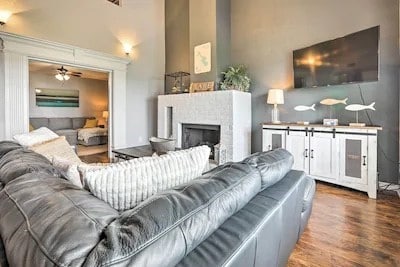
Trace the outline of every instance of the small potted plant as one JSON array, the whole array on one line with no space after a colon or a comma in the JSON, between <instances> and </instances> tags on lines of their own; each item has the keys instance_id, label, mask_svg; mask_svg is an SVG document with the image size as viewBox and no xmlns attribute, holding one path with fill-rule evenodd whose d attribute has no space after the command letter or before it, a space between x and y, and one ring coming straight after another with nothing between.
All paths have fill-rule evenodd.
<instances>
[{"instance_id":1,"label":"small potted plant","mask_svg":"<svg viewBox=\"0 0 400 267\"><path fill-rule=\"evenodd\" d=\"M249 92L250 85L251 81L249 77L247 72L247 68L243 65L239 65L235 66L231 66L224 72L222 72L223 78L222 83L221 81L220 86L221 90L237 90L247 92Z\"/></svg>"}]
</instances>

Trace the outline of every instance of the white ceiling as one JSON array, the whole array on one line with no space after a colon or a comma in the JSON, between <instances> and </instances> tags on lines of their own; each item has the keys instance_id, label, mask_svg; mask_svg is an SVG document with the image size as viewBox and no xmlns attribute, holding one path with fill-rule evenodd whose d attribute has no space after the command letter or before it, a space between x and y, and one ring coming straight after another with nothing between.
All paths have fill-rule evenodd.
<instances>
[{"instance_id":1,"label":"white ceiling","mask_svg":"<svg viewBox=\"0 0 400 267\"><path fill-rule=\"evenodd\" d=\"M45 62L37 61L30 61L29 64L29 71L31 72L35 72L50 75L55 75L59 72L56 70L62 66L62 65ZM91 79L107 81L109 73L107 72L96 71L82 68L74 67L66 65L63 65L66 70L67 69L70 72L81 72L82 74L80 78ZM74 78L78 78L80 77L78 77L70 76Z\"/></svg>"}]
</instances>

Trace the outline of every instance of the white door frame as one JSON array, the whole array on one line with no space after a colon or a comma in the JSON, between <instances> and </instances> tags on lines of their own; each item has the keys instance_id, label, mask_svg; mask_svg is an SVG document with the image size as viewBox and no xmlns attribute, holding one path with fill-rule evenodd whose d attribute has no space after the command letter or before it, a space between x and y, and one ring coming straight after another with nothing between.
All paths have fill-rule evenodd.
<instances>
[{"instance_id":1,"label":"white door frame","mask_svg":"<svg viewBox=\"0 0 400 267\"><path fill-rule=\"evenodd\" d=\"M113 126L110 132L109 143L109 150L110 156L112 148L119 148L126 147L126 78L127 66L131 61L126 58L122 58L111 55L77 47L44 40L32 38L4 32L0 32L0 78L5 78L0 80L0 140L11 139L15 134L29 131L29 60L34 60L56 62L91 69L96 69L109 72L111 79L109 89L109 123Z\"/></svg>"}]
</instances>

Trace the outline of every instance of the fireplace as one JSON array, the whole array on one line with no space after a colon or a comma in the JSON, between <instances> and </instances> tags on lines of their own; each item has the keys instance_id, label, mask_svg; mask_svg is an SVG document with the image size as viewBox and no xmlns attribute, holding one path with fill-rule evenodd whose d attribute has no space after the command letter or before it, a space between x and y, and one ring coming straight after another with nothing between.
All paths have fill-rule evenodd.
<instances>
[{"instance_id":1,"label":"fireplace","mask_svg":"<svg viewBox=\"0 0 400 267\"><path fill-rule=\"evenodd\" d=\"M201 92L189 94L180 94L158 95L158 127L157 133L159 137L176 139L176 147L183 148L200 144L200 140L190 140L198 134L202 137L206 137L203 141L215 144L220 144L215 147L215 155L214 160L220 164L227 161L241 161L251 153L251 94L234 90L221 90L209 92ZM189 138L184 136L184 126L188 126L195 134L191 133ZM205 132L200 135L198 131ZM194 124L201 127L193 127Z\"/></svg>"},{"instance_id":2,"label":"fireplace","mask_svg":"<svg viewBox=\"0 0 400 267\"><path fill-rule=\"evenodd\" d=\"M214 146L220 143L220 125L195 124L182 124L182 147L183 149L201 145L208 145L211 149L210 159L215 159Z\"/></svg>"}]
</instances>

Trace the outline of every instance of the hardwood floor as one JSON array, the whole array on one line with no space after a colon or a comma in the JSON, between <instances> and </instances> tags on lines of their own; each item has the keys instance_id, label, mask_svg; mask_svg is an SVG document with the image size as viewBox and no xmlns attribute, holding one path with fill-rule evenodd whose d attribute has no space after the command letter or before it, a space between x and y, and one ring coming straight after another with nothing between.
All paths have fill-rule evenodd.
<instances>
[{"instance_id":1,"label":"hardwood floor","mask_svg":"<svg viewBox=\"0 0 400 267\"><path fill-rule=\"evenodd\" d=\"M316 196L314 202L312 214L307 227L290 258L287 266L388 266L392 267L400 266L400 198L392 192L386 192L378 193L378 200L368 199L367 194L336 186L318 182Z\"/></svg>"}]
</instances>

